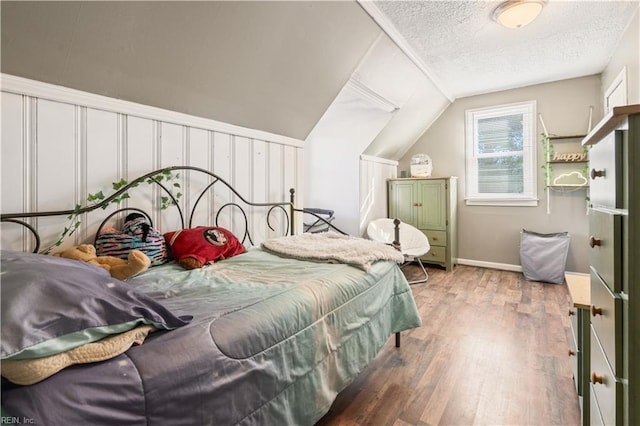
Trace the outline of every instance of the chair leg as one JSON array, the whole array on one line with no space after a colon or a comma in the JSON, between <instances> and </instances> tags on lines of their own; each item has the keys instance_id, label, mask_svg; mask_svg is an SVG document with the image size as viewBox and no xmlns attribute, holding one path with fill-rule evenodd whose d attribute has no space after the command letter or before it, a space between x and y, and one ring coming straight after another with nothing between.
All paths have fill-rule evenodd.
<instances>
[{"instance_id":1,"label":"chair leg","mask_svg":"<svg viewBox=\"0 0 640 426\"><path fill-rule=\"evenodd\" d=\"M420 258L418 257L417 257L413 260L416 260L421 268L424 275L424 278L423 278L416 280L410 281L408 282L410 285L415 284L427 282L429 276ZM406 263L403 265L402 266L406 266Z\"/></svg>"}]
</instances>

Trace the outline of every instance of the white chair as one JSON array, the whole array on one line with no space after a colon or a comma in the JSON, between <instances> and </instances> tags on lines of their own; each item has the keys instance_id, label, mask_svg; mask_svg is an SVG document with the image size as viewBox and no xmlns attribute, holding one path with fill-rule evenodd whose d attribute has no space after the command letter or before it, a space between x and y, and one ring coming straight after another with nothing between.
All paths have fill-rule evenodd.
<instances>
[{"instance_id":1,"label":"white chair","mask_svg":"<svg viewBox=\"0 0 640 426\"><path fill-rule=\"evenodd\" d=\"M382 218L371 221L367 227L367 235L372 240L393 245L401 251L405 258L405 262L402 266L406 265L406 262L416 261L421 268L425 277L418 280L409 281L409 284L425 283L428 279L428 274L420 258L429 252L430 248L430 244L426 235L416 228L397 219Z\"/></svg>"}]
</instances>

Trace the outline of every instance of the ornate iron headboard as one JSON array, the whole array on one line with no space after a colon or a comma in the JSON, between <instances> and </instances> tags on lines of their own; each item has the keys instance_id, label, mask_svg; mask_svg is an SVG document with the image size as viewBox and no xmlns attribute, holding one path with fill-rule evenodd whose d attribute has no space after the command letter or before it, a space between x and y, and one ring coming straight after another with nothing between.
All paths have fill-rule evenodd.
<instances>
[{"instance_id":1,"label":"ornate iron headboard","mask_svg":"<svg viewBox=\"0 0 640 426\"><path fill-rule=\"evenodd\" d=\"M0 215L0 222L11 222L22 226L32 234L35 240L35 247L33 252L39 252L41 243L41 237L36 227L27 221L33 218L59 216L78 217L83 214L99 209L104 209L113 204L117 204L129 198L128 191L144 183L158 186L162 192L162 209L175 208L178 213L181 227L186 228L194 226L194 215L204 197L216 184L221 185L232 193L235 199L224 203L215 209L215 219L213 225L218 226L219 219L222 212L230 209L235 212L239 212L244 221L244 234L236 236L244 243L248 240L252 244L254 244L249 225L246 208L261 207L266 209L266 224L270 230L276 231L271 222L274 210L281 211L286 221L286 228L281 234L286 235L295 234L295 221L294 212L304 212L304 209L295 209L295 189L289 189L289 201L271 202L257 202L249 201L225 180L216 174L202 168L191 166L171 166L147 173L129 182L121 181L116 192L105 198L100 191L100 197L89 196L90 200L96 203L84 206L78 204L74 209L51 211L12 213L5 213ZM183 171L194 171L209 176L210 182L195 195L195 199L187 212L183 211L184 206L180 201L182 194L174 191L176 186L181 186L170 180L177 178L175 174ZM111 212L101 224L98 231L114 216L125 211L133 210L142 213L149 218L152 218L148 213L136 207L124 207ZM73 233L78 226L77 223L64 229L62 236L52 247L59 246L62 240Z\"/></svg>"}]
</instances>

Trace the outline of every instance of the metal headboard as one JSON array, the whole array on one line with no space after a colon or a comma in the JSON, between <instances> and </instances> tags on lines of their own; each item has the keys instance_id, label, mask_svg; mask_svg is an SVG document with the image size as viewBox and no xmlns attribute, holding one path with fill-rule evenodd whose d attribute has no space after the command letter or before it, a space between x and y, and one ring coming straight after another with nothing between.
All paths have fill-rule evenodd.
<instances>
[{"instance_id":1,"label":"metal headboard","mask_svg":"<svg viewBox=\"0 0 640 426\"><path fill-rule=\"evenodd\" d=\"M294 212L304 212L304 209L295 209L295 189L289 189L289 201L271 202L257 202L249 201L244 197L224 179L214 173L202 168L191 166L171 166L147 173L133 180L120 188L111 195L94 204L83 206L78 206L74 209L51 211L11 213L0 214L0 222L11 222L22 226L33 235L35 242L34 253L40 251L41 238L36 228L26 221L30 218L79 215L99 209L104 209L124 195L128 194L128 191L142 183L157 185L170 202L166 203L168 208L175 208L179 215L181 227L186 228L192 227L195 213L205 195L216 185L221 185L229 190L236 197L237 201L226 202L217 208L214 225L218 225L221 212L230 209L240 213L244 221L244 235L236 235L244 244L247 240L254 245L249 226L249 221L245 208L252 207L264 207L266 211L266 223L270 230L276 231L271 222L274 210L281 211L286 221L286 228L282 235L293 235L295 231L295 221ZM189 212L185 212L178 198L162 180L156 178L169 172L194 171L209 176L212 180L196 196ZM110 213L100 226L99 230L114 216L125 211L133 210L141 213L150 218L148 213L135 207L124 207Z\"/></svg>"}]
</instances>

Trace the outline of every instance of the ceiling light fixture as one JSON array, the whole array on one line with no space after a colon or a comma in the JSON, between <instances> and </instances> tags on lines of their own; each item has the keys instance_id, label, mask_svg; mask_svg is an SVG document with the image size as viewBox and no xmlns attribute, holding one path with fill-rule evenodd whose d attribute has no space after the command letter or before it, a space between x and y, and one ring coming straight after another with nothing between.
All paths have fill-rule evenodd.
<instances>
[{"instance_id":1,"label":"ceiling light fixture","mask_svg":"<svg viewBox=\"0 0 640 426\"><path fill-rule=\"evenodd\" d=\"M493 12L493 19L508 28L519 28L525 26L535 20L542 10L544 4L544 0L509 0L499 5Z\"/></svg>"}]
</instances>

